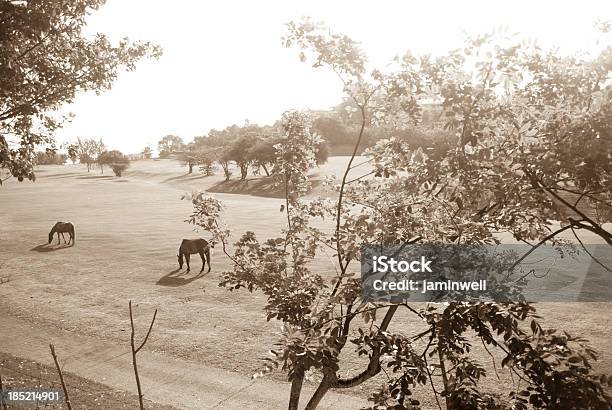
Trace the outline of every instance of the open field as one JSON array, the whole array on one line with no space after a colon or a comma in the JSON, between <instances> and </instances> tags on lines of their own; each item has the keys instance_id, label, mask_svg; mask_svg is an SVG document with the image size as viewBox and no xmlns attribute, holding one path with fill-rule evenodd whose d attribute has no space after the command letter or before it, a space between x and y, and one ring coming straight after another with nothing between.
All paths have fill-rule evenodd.
<instances>
[{"instance_id":1,"label":"open field","mask_svg":"<svg viewBox=\"0 0 612 410\"><path fill-rule=\"evenodd\" d=\"M80 165L40 167L36 183L8 181L0 190L0 277L8 277L10 281L0 286L0 312L26 321L129 346L128 299L135 304L136 322L142 333L155 308L159 309L157 322L146 349L156 353L200 363L212 367L249 375L259 369L262 358L275 341L279 323L266 321L261 311L265 301L259 294L250 294L245 291L231 292L217 286L221 272L230 268L229 261L216 249L212 257L212 272L198 277L199 257L192 258L192 273L177 272L176 252L181 239L207 235L193 233L192 226L183 221L191 212L191 202L179 200L182 194L195 189L204 190L222 181L222 176L204 177L199 173L185 175L186 168L171 160L135 162L121 179L95 170L89 173ZM597 370L612 373L612 347L609 343L612 312L609 304L583 303L553 303L540 306L545 323L588 338L601 355ZM279 212L281 199L234 194L215 193L226 204L225 221L237 234L251 229L260 238L279 235L285 215ZM70 220L76 225L76 247L46 246L48 229L58 220ZM322 175L340 172L347 157L331 157L330 162L316 172ZM324 255L315 264L317 269L331 269ZM497 392L507 393L510 387L493 379ZM353 393L363 396L374 386L369 384ZM407 320L400 316L395 326L408 326ZM356 367L360 361L349 359L349 367ZM315 193L324 193L323 186L318 186ZM27 345L22 355L27 358ZM271 377L282 379L281 373ZM405 331L414 331L414 324Z\"/></svg>"}]
</instances>

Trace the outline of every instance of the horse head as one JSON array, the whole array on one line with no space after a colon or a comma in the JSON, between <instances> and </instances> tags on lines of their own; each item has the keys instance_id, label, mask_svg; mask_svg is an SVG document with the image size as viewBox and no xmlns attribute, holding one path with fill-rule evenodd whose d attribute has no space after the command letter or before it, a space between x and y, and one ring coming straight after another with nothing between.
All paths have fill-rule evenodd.
<instances>
[{"instance_id":1,"label":"horse head","mask_svg":"<svg viewBox=\"0 0 612 410\"><path fill-rule=\"evenodd\" d=\"M53 237L54 234L53 229L48 235L48 244L51 244Z\"/></svg>"}]
</instances>

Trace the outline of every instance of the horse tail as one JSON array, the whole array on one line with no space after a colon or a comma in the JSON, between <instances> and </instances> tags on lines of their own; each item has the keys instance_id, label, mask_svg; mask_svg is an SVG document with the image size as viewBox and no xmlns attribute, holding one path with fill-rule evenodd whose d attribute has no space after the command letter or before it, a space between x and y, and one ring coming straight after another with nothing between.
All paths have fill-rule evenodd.
<instances>
[{"instance_id":1,"label":"horse tail","mask_svg":"<svg viewBox=\"0 0 612 410\"><path fill-rule=\"evenodd\" d=\"M73 245L75 245L76 239L76 237L74 225L71 226L71 231L72 235Z\"/></svg>"}]
</instances>

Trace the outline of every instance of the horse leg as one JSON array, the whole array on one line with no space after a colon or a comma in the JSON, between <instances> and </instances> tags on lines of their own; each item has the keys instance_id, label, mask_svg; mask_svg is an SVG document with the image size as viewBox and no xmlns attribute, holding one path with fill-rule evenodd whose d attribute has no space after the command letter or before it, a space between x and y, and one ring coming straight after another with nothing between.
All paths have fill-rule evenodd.
<instances>
[{"instance_id":1,"label":"horse leg","mask_svg":"<svg viewBox=\"0 0 612 410\"><path fill-rule=\"evenodd\" d=\"M211 271L210 258L210 248L208 248L205 250L206 260L207 258L208 269L207 273L209 273Z\"/></svg>"},{"instance_id":2,"label":"horse leg","mask_svg":"<svg viewBox=\"0 0 612 410\"><path fill-rule=\"evenodd\" d=\"M190 272L190 254L187 253L185 256L185 258L187 266L187 271L185 272Z\"/></svg>"},{"instance_id":3,"label":"horse leg","mask_svg":"<svg viewBox=\"0 0 612 410\"><path fill-rule=\"evenodd\" d=\"M200 275L203 271L206 264L206 257L203 251L200 251L199 253L201 257L202 261L202 267L200 273Z\"/></svg>"},{"instance_id":4,"label":"horse leg","mask_svg":"<svg viewBox=\"0 0 612 410\"><path fill-rule=\"evenodd\" d=\"M64 244L68 243L66 242L64 232L61 232L61 235L64 242Z\"/></svg>"},{"instance_id":5,"label":"horse leg","mask_svg":"<svg viewBox=\"0 0 612 410\"><path fill-rule=\"evenodd\" d=\"M60 243L60 234L61 233L57 232L58 246Z\"/></svg>"}]
</instances>

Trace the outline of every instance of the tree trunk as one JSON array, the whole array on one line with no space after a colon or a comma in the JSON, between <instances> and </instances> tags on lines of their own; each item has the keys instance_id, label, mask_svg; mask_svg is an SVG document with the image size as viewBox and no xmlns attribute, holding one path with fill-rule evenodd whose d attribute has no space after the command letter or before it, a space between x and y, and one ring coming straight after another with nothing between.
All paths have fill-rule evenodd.
<instances>
[{"instance_id":1,"label":"tree trunk","mask_svg":"<svg viewBox=\"0 0 612 410\"><path fill-rule=\"evenodd\" d=\"M313 395L307 404L304 410L312 410L316 409L320 402L330 389L332 386L332 382L331 378L326 375L321 382Z\"/></svg>"},{"instance_id":2,"label":"tree trunk","mask_svg":"<svg viewBox=\"0 0 612 410\"><path fill-rule=\"evenodd\" d=\"M304 376L304 371L300 371L296 375L291 384L290 397L289 403L288 410L297 410L298 408L299 401L303 384Z\"/></svg>"},{"instance_id":3,"label":"tree trunk","mask_svg":"<svg viewBox=\"0 0 612 410\"><path fill-rule=\"evenodd\" d=\"M262 164L262 166L266 174L266 176L268 176L269 178L270 174L265 164Z\"/></svg>"},{"instance_id":4,"label":"tree trunk","mask_svg":"<svg viewBox=\"0 0 612 410\"><path fill-rule=\"evenodd\" d=\"M189 171L188 169L188 174L192 174L193 170L193 168L194 164L192 163L188 163Z\"/></svg>"},{"instance_id":5,"label":"tree trunk","mask_svg":"<svg viewBox=\"0 0 612 410\"><path fill-rule=\"evenodd\" d=\"M443 355L441 351L438 351L439 360L442 379L444 387L445 395L444 397L446 405L446 410L455 410L456 406L453 400L450 396L450 391L451 387L449 383L448 376L446 369Z\"/></svg>"}]
</instances>

